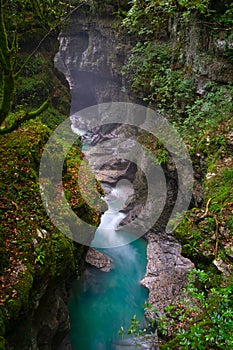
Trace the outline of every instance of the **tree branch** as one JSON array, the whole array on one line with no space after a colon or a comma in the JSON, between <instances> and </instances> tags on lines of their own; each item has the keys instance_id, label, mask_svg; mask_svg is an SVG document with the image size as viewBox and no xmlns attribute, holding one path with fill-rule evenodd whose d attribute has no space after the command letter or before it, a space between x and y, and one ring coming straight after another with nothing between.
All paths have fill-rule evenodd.
<instances>
[{"instance_id":1,"label":"tree branch","mask_svg":"<svg viewBox=\"0 0 233 350\"><path fill-rule=\"evenodd\" d=\"M50 101L50 99L47 99L39 108L34 111L29 112L25 114L22 118L18 119L15 119L15 120L11 126L7 128L0 129L0 135L4 135L9 133L15 130L20 127L23 123L29 120L33 119L39 115L47 109L49 105Z\"/></svg>"},{"instance_id":2,"label":"tree branch","mask_svg":"<svg viewBox=\"0 0 233 350\"><path fill-rule=\"evenodd\" d=\"M209 198L207 202L205 211L204 214L198 219L202 219L206 217L207 215L208 217L209 209L209 205L212 199L213 198Z\"/></svg>"}]
</instances>

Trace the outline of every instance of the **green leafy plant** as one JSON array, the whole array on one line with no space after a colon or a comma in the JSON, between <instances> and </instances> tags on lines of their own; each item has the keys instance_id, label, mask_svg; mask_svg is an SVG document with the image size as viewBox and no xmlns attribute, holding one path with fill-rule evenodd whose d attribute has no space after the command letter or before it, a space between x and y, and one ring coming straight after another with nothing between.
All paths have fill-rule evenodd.
<instances>
[{"instance_id":1,"label":"green leafy plant","mask_svg":"<svg viewBox=\"0 0 233 350\"><path fill-rule=\"evenodd\" d=\"M39 264L44 265L45 259L45 254L44 249L42 245L39 245L41 246L35 248L36 255L35 264L37 263L41 263Z\"/></svg>"},{"instance_id":2,"label":"green leafy plant","mask_svg":"<svg viewBox=\"0 0 233 350\"><path fill-rule=\"evenodd\" d=\"M232 296L233 290L232 278L225 280L213 287L213 281L210 274L200 269L195 269L190 272L188 277L189 281L186 291L191 298L188 307L187 299L182 301L178 304L175 303L166 308L166 314L158 320L158 332L167 339L166 344L160 346L162 350L169 349L177 349L177 347L182 347L182 349L199 349L208 350L216 347L219 349L226 349L231 350L233 339L231 331L233 320ZM176 337L169 335L167 330L171 328L171 324L176 331Z\"/></svg>"}]
</instances>

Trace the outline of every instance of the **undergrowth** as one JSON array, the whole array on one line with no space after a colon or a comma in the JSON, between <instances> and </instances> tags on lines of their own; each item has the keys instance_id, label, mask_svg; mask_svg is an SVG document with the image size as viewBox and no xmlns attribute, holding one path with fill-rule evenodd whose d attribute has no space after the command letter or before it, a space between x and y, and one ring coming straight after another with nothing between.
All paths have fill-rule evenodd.
<instances>
[{"instance_id":1,"label":"undergrowth","mask_svg":"<svg viewBox=\"0 0 233 350\"><path fill-rule=\"evenodd\" d=\"M122 70L127 86L149 106L159 111L175 126L186 145L193 163L196 185L198 182L202 198L198 201L194 199L193 208L187 212L174 232L175 236L182 246L182 254L194 261L196 268L190 272L190 282L185 293L186 297L181 296L168 306L162 319L157 320L162 349L231 349L233 345L232 331L233 317L232 293L233 289L232 277L233 267L233 247L232 243L233 225L232 215L233 211L232 183L233 177L233 124L232 120L233 108L233 92L232 77L229 76L229 82L219 82L219 77L212 79L203 74L203 60L211 62L215 59L228 65L232 64L232 51L229 46L232 36L232 4L228 1L223 2L199 1L139 1L135 0L123 21L123 25L128 31L135 43ZM202 48L201 39L197 46L194 59L188 55L192 38L187 37L187 31L199 24L205 38L216 40L217 35L223 35L225 45L224 52L215 57L216 53ZM162 162L166 160L166 150L154 138L144 134L139 140L158 157L158 149L162 154ZM137 336L140 327L134 319L132 325ZM198 84L202 81L201 90Z\"/></svg>"}]
</instances>

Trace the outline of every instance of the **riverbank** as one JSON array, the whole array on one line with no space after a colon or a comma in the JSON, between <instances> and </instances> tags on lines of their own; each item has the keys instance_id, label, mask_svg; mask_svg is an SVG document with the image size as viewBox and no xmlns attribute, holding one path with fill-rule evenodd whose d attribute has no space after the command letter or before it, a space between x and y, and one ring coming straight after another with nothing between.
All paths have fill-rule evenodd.
<instances>
[{"instance_id":1,"label":"riverbank","mask_svg":"<svg viewBox=\"0 0 233 350\"><path fill-rule=\"evenodd\" d=\"M39 348L45 343L49 346L58 346L61 339L69 332L69 319L66 306L70 282L80 271L86 251L85 247L75 243L53 226L47 215L41 199L38 178L38 167L40 160L41 151L51 132L41 121L31 121L18 130L5 137L1 136L1 161L2 165L0 173L1 183L0 197L1 205L4 210L1 222L1 290L0 305L2 348L4 349L4 338L6 339L5 348L23 349L28 350L35 342ZM87 210L76 191L77 196L72 202L74 211L80 208L82 217L89 221L93 219L93 224L98 223L98 215L93 216L93 212ZM65 189L72 191L74 185L70 180L75 174L71 166L72 158L77 172L76 162L80 162L80 158L76 154L75 158L70 156L67 170L64 174Z\"/></svg>"},{"instance_id":2,"label":"riverbank","mask_svg":"<svg viewBox=\"0 0 233 350\"><path fill-rule=\"evenodd\" d=\"M58 42L57 37L50 34L22 71L16 85L15 104L12 116L16 116L26 110L35 109L49 94L51 99L48 109L35 119L24 123L16 130L4 136L1 135L0 144L1 167L0 174L1 185L0 189L1 207L0 241L1 245L0 270L0 349L24 350L47 347L57 349L59 345L68 332L70 327L67 308L68 294L71 280L79 274L86 252L85 248L66 237L53 225L48 217L40 196L39 179L39 170L40 160L44 147L52 132L63 120L69 116L70 100L69 87L64 77L54 66L53 60L58 48ZM73 179L77 173L82 157L81 150L78 154L73 148L68 155L63 178L67 199L75 211L80 210L80 216L96 225L100 217L93 210L89 210L77 191L75 196L69 196L76 184ZM46 32L41 27L35 28L28 17L23 26L29 35L19 39L21 46L19 53L18 62L24 61ZM32 28L35 39L32 45L31 32Z\"/></svg>"}]
</instances>

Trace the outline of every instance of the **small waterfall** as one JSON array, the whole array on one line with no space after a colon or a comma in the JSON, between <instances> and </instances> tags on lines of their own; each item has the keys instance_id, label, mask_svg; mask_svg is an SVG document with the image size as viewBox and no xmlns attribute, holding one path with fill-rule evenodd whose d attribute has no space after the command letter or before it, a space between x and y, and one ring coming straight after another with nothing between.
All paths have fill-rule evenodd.
<instances>
[{"instance_id":1,"label":"small waterfall","mask_svg":"<svg viewBox=\"0 0 233 350\"><path fill-rule=\"evenodd\" d=\"M141 324L145 323L143 305L146 300L148 291L140 285L140 281L145 274L146 258L146 243L143 239L139 239L129 244L125 244L127 233L115 230L125 215L118 211L124 206L132 191L126 181L120 182L116 188L108 188L108 192L105 199L108 204L108 210L103 214L100 225L96 231L95 237L92 243L93 247L98 246L98 250L108 255L112 260L112 270L109 272L103 272L91 266L87 266L82 276L80 281L76 281L73 287L69 305L71 325L70 339L74 350L84 349L89 350L95 349L112 350L121 349L121 339L118 333L120 327L128 328L132 317L136 315Z\"/></svg>"},{"instance_id":2,"label":"small waterfall","mask_svg":"<svg viewBox=\"0 0 233 350\"><path fill-rule=\"evenodd\" d=\"M92 242L92 246L109 255L114 263L111 271L107 273L87 265L84 272L78 281L74 283L69 301L70 321L71 325L70 338L73 350L115 350L119 348L115 342L121 340L118 331L121 327L128 328L132 317L136 315L139 321L144 322L144 311L143 306L149 292L139 284L144 275L146 268L146 249L147 243L142 239L134 240L129 238L129 234L117 229L119 224L125 215L122 211L127 205L133 192L130 182L126 180L117 182L116 188L108 188L105 199L108 205L108 209L101 218L101 223ZM84 130L92 130L96 117L91 115L83 122L77 113L84 108L105 102L118 101L127 101L131 100L124 88L122 79L116 73L122 65L118 58L114 59L117 39L109 19L100 21L83 22L74 16L71 20L69 25L64 28L60 38L61 44L60 51L56 58L56 67L65 74L70 85L72 97L71 110L71 116L72 130L86 141L83 147L82 151L88 150L90 138L88 133L85 134ZM94 159L94 163L100 164L99 159ZM106 153L105 147L100 153ZM114 71L113 66L119 67Z\"/></svg>"},{"instance_id":3,"label":"small waterfall","mask_svg":"<svg viewBox=\"0 0 233 350\"><path fill-rule=\"evenodd\" d=\"M91 245L92 247L101 248L111 248L120 246L128 244L127 234L124 232L116 230L120 222L124 219L126 215L118 211L124 208L126 203L132 192L131 184L127 180L123 180L118 182L117 187L111 189L104 199L108 205L108 209L101 218L101 223L96 231L94 239Z\"/></svg>"}]
</instances>

